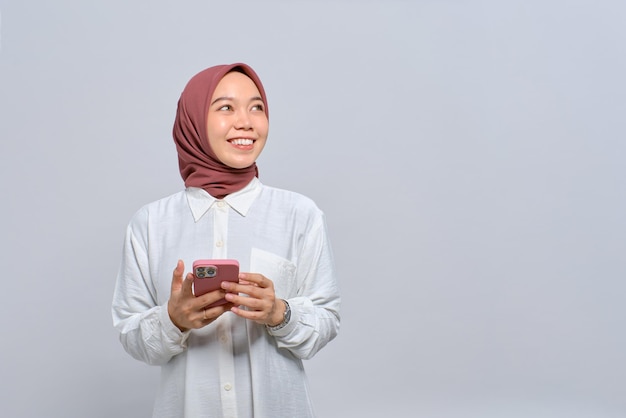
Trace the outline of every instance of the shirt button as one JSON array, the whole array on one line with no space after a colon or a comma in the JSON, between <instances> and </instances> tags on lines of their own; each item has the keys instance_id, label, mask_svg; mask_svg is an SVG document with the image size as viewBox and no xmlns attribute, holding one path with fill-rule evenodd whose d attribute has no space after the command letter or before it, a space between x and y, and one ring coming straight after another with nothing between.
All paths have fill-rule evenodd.
<instances>
[{"instance_id":1,"label":"shirt button","mask_svg":"<svg viewBox=\"0 0 626 418\"><path fill-rule=\"evenodd\" d=\"M217 241L216 244L217 247L221 247L223 246L223 242L221 241Z\"/></svg>"},{"instance_id":2,"label":"shirt button","mask_svg":"<svg viewBox=\"0 0 626 418\"><path fill-rule=\"evenodd\" d=\"M219 208L223 208L225 205L226 204L222 201L219 201L217 204Z\"/></svg>"},{"instance_id":3,"label":"shirt button","mask_svg":"<svg viewBox=\"0 0 626 418\"><path fill-rule=\"evenodd\" d=\"M230 391L232 389L232 385L228 383L224 385L224 388L226 391Z\"/></svg>"}]
</instances>

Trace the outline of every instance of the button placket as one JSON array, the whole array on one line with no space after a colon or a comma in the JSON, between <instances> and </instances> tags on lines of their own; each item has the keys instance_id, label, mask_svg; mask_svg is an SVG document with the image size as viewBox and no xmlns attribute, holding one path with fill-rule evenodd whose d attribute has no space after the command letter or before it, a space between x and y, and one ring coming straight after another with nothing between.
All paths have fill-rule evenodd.
<instances>
[{"instance_id":1,"label":"button placket","mask_svg":"<svg viewBox=\"0 0 626 418\"><path fill-rule=\"evenodd\" d=\"M227 258L227 248L226 243L228 220L229 212L229 208L226 202L220 200L216 202L214 221L214 233L213 258Z\"/></svg>"},{"instance_id":2,"label":"button placket","mask_svg":"<svg viewBox=\"0 0 626 418\"><path fill-rule=\"evenodd\" d=\"M217 331L220 349L219 352L219 363L220 383L222 388L221 397L224 416L237 417L237 405L236 392L233 385L235 378L235 366L233 352L233 341L231 333L231 317L224 315L220 319ZM227 258L227 246L229 210L229 206L225 201L218 200L214 207L214 217L213 258Z\"/></svg>"}]
</instances>

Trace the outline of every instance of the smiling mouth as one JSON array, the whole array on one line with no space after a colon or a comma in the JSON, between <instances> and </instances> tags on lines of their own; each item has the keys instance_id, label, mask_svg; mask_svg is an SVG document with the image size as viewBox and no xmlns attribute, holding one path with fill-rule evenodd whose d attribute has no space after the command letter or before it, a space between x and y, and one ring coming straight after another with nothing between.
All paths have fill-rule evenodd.
<instances>
[{"instance_id":1,"label":"smiling mouth","mask_svg":"<svg viewBox=\"0 0 626 418\"><path fill-rule=\"evenodd\" d=\"M247 139L237 138L238 139L233 139L229 141L231 144L241 146L249 146L253 144L254 142L255 141L251 139Z\"/></svg>"}]
</instances>

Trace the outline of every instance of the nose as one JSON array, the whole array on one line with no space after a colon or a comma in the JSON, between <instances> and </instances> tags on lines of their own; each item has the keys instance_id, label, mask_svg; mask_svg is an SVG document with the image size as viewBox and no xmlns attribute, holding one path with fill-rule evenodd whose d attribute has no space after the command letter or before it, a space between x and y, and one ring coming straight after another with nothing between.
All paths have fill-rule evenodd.
<instances>
[{"instance_id":1,"label":"nose","mask_svg":"<svg viewBox=\"0 0 626 418\"><path fill-rule=\"evenodd\" d=\"M237 113L237 117L235 123L235 127L238 129L244 129L246 130L251 129L251 121L249 115L247 111L241 111Z\"/></svg>"}]
</instances>

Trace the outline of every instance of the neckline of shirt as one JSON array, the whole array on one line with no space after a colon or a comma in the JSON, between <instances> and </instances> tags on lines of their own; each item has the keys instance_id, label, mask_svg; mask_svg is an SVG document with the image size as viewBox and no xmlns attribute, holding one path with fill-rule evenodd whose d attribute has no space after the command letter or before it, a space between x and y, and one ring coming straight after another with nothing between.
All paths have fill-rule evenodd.
<instances>
[{"instance_id":1,"label":"neckline of shirt","mask_svg":"<svg viewBox=\"0 0 626 418\"><path fill-rule=\"evenodd\" d=\"M254 177L244 188L234 193L228 195L222 199L217 199L201 188L193 187L187 187L185 191L188 203L193 215L195 222L198 222L213 205L219 202L225 202L242 216L246 216L253 202L261 191L261 183L258 178Z\"/></svg>"}]
</instances>

